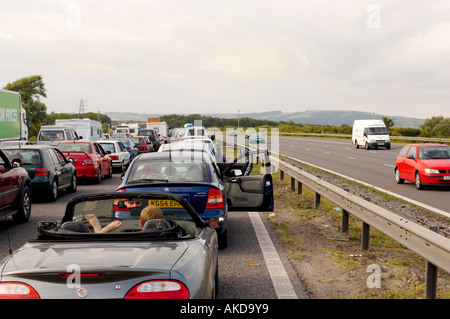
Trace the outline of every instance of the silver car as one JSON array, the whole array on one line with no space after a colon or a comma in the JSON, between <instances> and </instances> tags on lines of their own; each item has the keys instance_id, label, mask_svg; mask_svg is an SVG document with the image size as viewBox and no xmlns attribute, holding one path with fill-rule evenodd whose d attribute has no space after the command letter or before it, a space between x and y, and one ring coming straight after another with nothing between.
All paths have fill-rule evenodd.
<instances>
[{"instance_id":1,"label":"silver car","mask_svg":"<svg viewBox=\"0 0 450 319\"><path fill-rule=\"evenodd\" d=\"M64 216L60 222L38 222L38 238L27 243L5 259L0 267L0 298L58 298L92 299L97 298L156 299L186 299L213 298L217 295L218 281L218 243L216 231L204 222L183 197L168 193L116 192L112 193L77 196L69 201Z\"/></svg>"}]
</instances>

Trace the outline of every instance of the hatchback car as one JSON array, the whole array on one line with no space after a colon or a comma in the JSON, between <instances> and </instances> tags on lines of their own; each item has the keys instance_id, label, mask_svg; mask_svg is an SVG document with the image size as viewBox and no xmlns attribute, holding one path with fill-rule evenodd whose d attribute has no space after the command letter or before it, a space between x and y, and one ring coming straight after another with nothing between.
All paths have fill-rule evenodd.
<instances>
[{"instance_id":1,"label":"hatchback car","mask_svg":"<svg viewBox=\"0 0 450 319\"><path fill-rule=\"evenodd\" d=\"M121 141L113 140L101 140L97 142L102 146L102 147L108 154L112 161L113 168L119 169L120 172L124 172L131 162L130 154L125 148Z\"/></svg>"},{"instance_id":2,"label":"hatchback car","mask_svg":"<svg viewBox=\"0 0 450 319\"><path fill-rule=\"evenodd\" d=\"M97 142L87 141L71 141L69 142L60 142L57 146L67 158L73 159L73 164L77 171L77 178L88 178L93 179L96 183L100 183L103 177L112 177L113 168L111 159L102 147Z\"/></svg>"},{"instance_id":3,"label":"hatchback car","mask_svg":"<svg viewBox=\"0 0 450 319\"><path fill-rule=\"evenodd\" d=\"M145 153L152 151L152 145L150 141L147 136L132 136L134 137L130 137L130 139L135 145L138 151L138 154Z\"/></svg>"},{"instance_id":4,"label":"hatchback car","mask_svg":"<svg viewBox=\"0 0 450 319\"><path fill-rule=\"evenodd\" d=\"M249 138L249 142L252 143L265 143L266 141L265 136L260 133L252 133Z\"/></svg>"},{"instance_id":5,"label":"hatchback car","mask_svg":"<svg viewBox=\"0 0 450 319\"><path fill-rule=\"evenodd\" d=\"M183 196L199 215L205 221L215 228L219 237L219 247L223 248L227 246L228 210L242 210L273 211L274 206L272 178L271 174L265 174L246 176L238 173L243 164L238 162L224 163L219 167L207 152L191 150L177 150L171 151L142 154L135 159L124 176L122 184L118 187L117 192L141 191L152 192L169 192Z\"/></svg>"},{"instance_id":6,"label":"hatchback car","mask_svg":"<svg viewBox=\"0 0 450 319\"><path fill-rule=\"evenodd\" d=\"M19 147L8 147L3 150L10 158L21 158L23 162L23 168L25 168L31 180L33 193L34 195L41 194L51 201L55 201L58 195L58 191L66 189L70 192L75 192L77 189L77 173L75 168L72 164L63 154L60 150L53 146L49 145L26 145Z\"/></svg>"},{"instance_id":7,"label":"hatchback car","mask_svg":"<svg viewBox=\"0 0 450 319\"><path fill-rule=\"evenodd\" d=\"M450 186L450 147L443 144L408 144L403 147L397 157L395 167L395 179L398 184L403 184L405 180L414 182L417 189L422 189L426 186Z\"/></svg>"}]
</instances>

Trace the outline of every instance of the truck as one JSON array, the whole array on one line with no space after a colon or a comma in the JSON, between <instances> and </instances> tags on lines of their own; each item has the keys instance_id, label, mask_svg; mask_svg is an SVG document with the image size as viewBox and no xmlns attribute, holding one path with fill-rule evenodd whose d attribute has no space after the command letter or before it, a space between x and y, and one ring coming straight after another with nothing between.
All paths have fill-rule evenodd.
<instances>
[{"instance_id":1,"label":"truck","mask_svg":"<svg viewBox=\"0 0 450 319\"><path fill-rule=\"evenodd\" d=\"M353 125L352 134L352 142L358 150L360 145L364 147L368 150L372 148L385 147L388 151L391 147L390 136L384 123L382 120L370 119L372 120L355 120Z\"/></svg>"},{"instance_id":2,"label":"truck","mask_svg":"<svg viewBox=\"0 0 450 319\"><path fill-rule=\"evenodd\" d=\"M27 120L26 113L22 105L20 94L17 92L0 89L0 141L24 140L23 141L28 140L28 127L31 123Z\"/></svg>"},{"instance_id":3,"label":"truck","mask_svg":"<svg viewBox=\"0 0 450 319\"><path fill-rule=\"evenodd\" d=\"M55 125L58 126L73 128L76 132L80 139L92 141L100 140L102 137L102 123L98 121L89 119L88 117L83 119L55 119Z\"/></svg>"},{"instance_id":4,"label":"truck","mask_svg":"<svg viewBox=\"0 0 450 319\"><path fill-rule=\"evenodd\" d=\"M160 135L165 138L169 137L168 136L168 124L165 122L161 122L157 121L159 122L147 122L146 126L148 130L149 129L153 129L155 132L155 133Z\"/></svg>"}]
</instances>

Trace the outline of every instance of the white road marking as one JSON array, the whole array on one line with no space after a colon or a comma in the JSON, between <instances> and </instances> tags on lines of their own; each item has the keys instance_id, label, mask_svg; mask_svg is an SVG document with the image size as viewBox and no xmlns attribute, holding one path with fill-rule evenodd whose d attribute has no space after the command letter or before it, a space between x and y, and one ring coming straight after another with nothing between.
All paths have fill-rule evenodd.
<instances>
[{"instance_id":1,"label":"white road marking","mask_svg":"<svg viewBox=\"0 0 450 319\"><path fill-rule=\"evenodd\" d=\"M298 299L297 293L296 294L285 269L273 244L261 218L258 212L248 212L249 216L254 228L267 267L278 299Z\"/></svg>"},{"instance_id":2,"label":"white road marking","mask_svg":"<svg viewBox=\"0 0 450 319\"><path fill-rule=\"evenodd\" d=\"M347 157L347 158L352 160L356 160L356 158L352 157Z\"/></svg>"},{"instance_id":3,"label":"white road marking","mask_svg":"<svg viewBox=\"0 0 450 319\"><path fill-rule=\"evenodd\" d=\"M395 168L395 165L388 164L384 164L384 166L391 167L391 168Z\"/></svg>"}]
</instances>

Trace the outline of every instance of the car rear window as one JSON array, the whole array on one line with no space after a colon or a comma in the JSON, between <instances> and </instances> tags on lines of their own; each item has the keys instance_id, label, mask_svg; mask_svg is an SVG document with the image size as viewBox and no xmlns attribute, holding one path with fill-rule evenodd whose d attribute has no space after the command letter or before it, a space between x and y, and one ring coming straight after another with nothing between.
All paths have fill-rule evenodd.
<instances>
[{"instance_id":1,"label":"car rear window","mask_svg":"<svg viewBox=\"0 0 450 319\"><path fill-rule=\"evenodd\" d=\"M110 152L115 153L115 148L113 143L100 143L100 144L106 152L107 151L112 151Z\"/></svg>"},{"instance_id":2,"label":"car rear window","mask_svg":"<svg viewBox=\"0 0 450 319\"><path fill-rule=\"evenodd\" d=\"M147 182L165 181L172 182L209 182L209 177L207 172L206 163L193 161L182 162L166 161L139 161L134 164L130 172L127 182L129 184Z\"/></svg>"},{"instance_id":3,"label":"car rear window","mask_svg":"<svg viewBox=\"0 0 450 319\"><path fill-rule=\"evenodd\" d=\"M41 162L41 158L40 154L38 150L18 149L8 149L10 150L5 149L4 151L10 159L20 158L23 162L23 165L39 165Z\"/></svg>"},{"instance_id":4,"label":"car rear window","mask_svg":"<svg viewBox=\"0 0 450 319\"><path fill-rule=\"evenodd\" d=\"M91 148L89 143L61 143L56 147L62 151L83 151L81 152L91 153Z\"/></svg>"}]
</instances>

